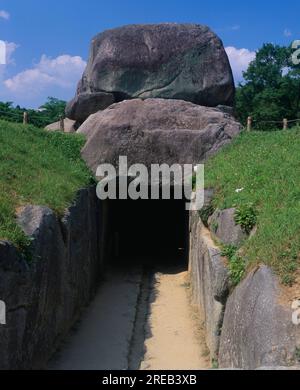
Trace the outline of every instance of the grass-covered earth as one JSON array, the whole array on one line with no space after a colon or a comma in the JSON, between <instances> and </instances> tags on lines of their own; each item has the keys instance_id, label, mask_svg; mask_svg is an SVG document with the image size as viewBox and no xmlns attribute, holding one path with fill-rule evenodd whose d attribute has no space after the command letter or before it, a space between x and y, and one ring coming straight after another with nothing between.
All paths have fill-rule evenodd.
<instances>
[{"instance_id":1,"label":"grass-covered earth","mask_svg":"<svg viewBox=\"0 0 300 390\"><path fill-rule=\"evenodd\" d=\"M15 216L17 208L27 204L45 205L60 213L72 202L78 189L88 184L91 180L91 174L81 159L80 152L85 140L79 135L70 135L57 132L50 133L35 127L22 125L0 120L0 239L8 239L22 249L27 244L27 240L16 222Z\"/></svg>"},{"instance_id":2,"label":"grass-covered earth","mask_svg":"<svg viewBox=\"0 0 300 390\"><path fill-rule=\"evenodd\" d=\"M292 284L299 265L300 241L300 129L296 128L288 131L243 133L230 145L226 147L216 156L206 163L205 186L216 190L213 203L215 208L222 208L236 207L241 213L236 217L249 228L254 220L257 225L257 230L254 236L245 242L237 256L234 248L225 248L224 252L231 258L233 275L237 282L243 274L244 268L249 268L261 263L269 265L282 277L282 281L287 284ZM85 139L75 134L50 133L32 126L25 126L0 120L0 239L9 240L22 249L27 245L28 241L17 224L15 218L17 209L26 204L47 205L59 214L72 202L78 189L88 184L93 180L90 172L81 158L80 151Z\"/></svg>"},{"instance_id":3,"label":"grass-covered earth","mask_svg":"<svg viewBox=\"0 0 300 390\"><path fill-rule=\"evenodd\" d=\"M269 132L244 132L230 145L226 147L216 156L207 162L205 176L205 186L216 190L214 201L214 207L223 209L232 207L236 207L245 216L239 216L247 222L254 216L257 224L257 231L253 237L246 241L240 251L247 268L252 267L260 263L269 264L281 277L284 284L292 284L299 265L300 245L300 128L295 128L287 131ZM238 260L233 255L233 261ZM227 252L231 250L227 248Z\"/></svg>"}]
</instances>

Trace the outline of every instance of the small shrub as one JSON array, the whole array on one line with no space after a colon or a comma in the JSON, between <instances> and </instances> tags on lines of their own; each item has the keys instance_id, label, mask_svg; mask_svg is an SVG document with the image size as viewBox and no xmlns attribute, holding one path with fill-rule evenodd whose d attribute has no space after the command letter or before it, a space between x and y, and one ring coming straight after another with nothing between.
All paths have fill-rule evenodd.
<instances>
[{"instance_id":1,"label":"small shrub","mask_svg":"<svg viewBox=\"0 0 300 390\"><path fill-rule=\"evenodd\" d=\"M255 226L257 222L257 218L256 211L252 203L249 204L243 205L238 208L235 215L235 220L236 224L240 225L244 231L249 235L251 231Z\"/></svg>"},{"instance_id":2,"label":"small shrub","mask_svg":"<svg viewBox=\"0 0 300 390\"><path fill-rule=\"evenodd\" d=\"M244 276L246 269L245 262L240 256L236 255L230 259L230 261L229 268L231 280L234 286L237 286L241 281Z\"/></svg>"},{"instance_id":3,"label":"small shrub","mask_svg":"<svg viewBox=\"0 0 300 390\"><path fill-rule=\"evenodd\" d=\"M221 256L226 257L229 259L236 255L237 249L237 247L233 245L224 245L222 248Z\"/></svg>"},{"instance_id":4,"label":"small shrub","mask_svg":"<svg viewBox=\"0 0 300 390\"><path fill-rule=\"evenodd\" d=\"M229 273L231 281L235 287L236 286L241 282L246 270L246 267L245 262L242 257L237 254L237 247L236 247L232 245L225 245L222 249L221 255L228 258L229 262Z\"/></svg>"}]
</instances>

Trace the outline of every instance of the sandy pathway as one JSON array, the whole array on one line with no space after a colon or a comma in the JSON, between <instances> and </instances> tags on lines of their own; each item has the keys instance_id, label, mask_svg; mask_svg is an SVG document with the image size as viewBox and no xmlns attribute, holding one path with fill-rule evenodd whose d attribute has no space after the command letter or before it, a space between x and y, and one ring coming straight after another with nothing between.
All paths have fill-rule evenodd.
<instances>
[{"instance_id":1,"label":"sandy pathway","mask_svg":"<svg viewBox=\"0 0 300 390\"><path fill-rule=\"evenodd\" d=\"M177 369L186 370L196 370L209 368L209 360L207 357L203 334L199 325L201 323L192 309L189 302L189 298L187 273L164 274L156 274L155 279L155 286L152 293L150 309L147 328L147 338L145 342L146 352L144 359L141 365L141 369L152 370L173 370Z\"/></svg>"},{"instance_id":2,"label":"sandy pathway","mask_svg":"<svg viewBox=\"0 0 300 390\"><path fill-rule=\"evenodd\" d=\"M209 367L209 361L204 357L205 349L203 339L199 330L200 320L196 318L189 303L187 280L187 274L170 269L163 273L143 273L141 268L125 270L115 270L106 276L106 280L101 286L95 300L86 311L76 326L49 365L48 369L65 370L103 370L154 369L162 370L167 369L204 369Z\"/></svg>"}]
</instances>

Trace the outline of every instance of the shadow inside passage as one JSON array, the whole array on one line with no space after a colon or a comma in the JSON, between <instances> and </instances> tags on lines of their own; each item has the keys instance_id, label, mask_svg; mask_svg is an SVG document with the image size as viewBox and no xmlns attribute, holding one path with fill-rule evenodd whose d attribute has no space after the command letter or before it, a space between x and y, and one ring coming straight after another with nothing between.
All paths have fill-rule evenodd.
<instances>
[{"instance_id":1,"label":"shadow inside passage","mask_svg":"<svg viewBox=\"0 0 300 390\"><path fill-rule=\"evenodd\" d=\"M186 201L174 199L164 200L129 200L110 200L108 204L109 206L109 229L111 238L109 264L113 267L130 267L141 266L161 272L165 270L177 267L179 272L187 268L188 264L189 238L189 214L186 210Z\"/></svg>"},{"instance_id":2,"label":"shadow inside passage","mask_svg":"<svg viewBox=\"0 0 300 390\"><path fill-rule=\"evenodd\" d=\"M112 200L108 201L109 217L109 229L111 240L110 246L109 267L112 272L125 272L129 270L141 270L142 275L139 295L137 300L134 326L128 355L129 369L138 369L145 356L145 340L152 337L152 332L148 322L151 303L155 302L157 293L156 289L155 274L160 273L167 275L179 274L187 270L188 266L189 244L189 214L186 210L186 200L168 199L170 200Z\"/></svg>"}]
</instances>

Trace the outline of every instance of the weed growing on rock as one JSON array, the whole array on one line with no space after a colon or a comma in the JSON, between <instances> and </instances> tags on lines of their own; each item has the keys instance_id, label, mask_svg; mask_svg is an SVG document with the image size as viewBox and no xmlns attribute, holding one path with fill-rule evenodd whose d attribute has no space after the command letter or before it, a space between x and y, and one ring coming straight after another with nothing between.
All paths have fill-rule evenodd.
<instances>
[{"instance_id":1,"label":"weed growing on rock","mask_svg":"<svg viewBox=\"0 0 300 390\"><path fill-rule=\"evenodd\" d=\"M234 255L230 260L229 271L230 269L230 277L232 282L234 286L237 286L241 281L245 274L246 267L243 258L237 255Z\"/></svg>"},{"instance_id":2,"label":"weed growing on rock","mask_svg":"<svg viewBox=\"0 0 300 390\"><path fill-rule=\"evenodd\" d=\"M229 273L231 281L234 286L237 286L241 281L245 274L246 269L246 265L244 259L237 253L238 249L238 248L232 245L224 245L222 249L221 255L227 258L229 262Z\"/></svg>"},{"instance_id":3,"label":"weed growing on rock","mask_svg":"<svg viewBox=\"0 0 300 390\"><path fill-rule=\"evenodd\" d=\"M221 254L223 257L227 257L229 259L236 255L237 251L237 247L233 245L223 245Z\"/></svg>"},{"instance_id":4,"label":"weed growing on rock","mask_svg":"<svg viewBox=\"0 0 300 390\"><path fill-rule=\"evenodd\" d=\"M249 202L249 204L242 205L237 208L235 215L235 220L236 224L240 225L244 231L248 234L250 234L252 229L254 228L257 222L257 214L253 204Z\"/></svg>"}]
</instances>

